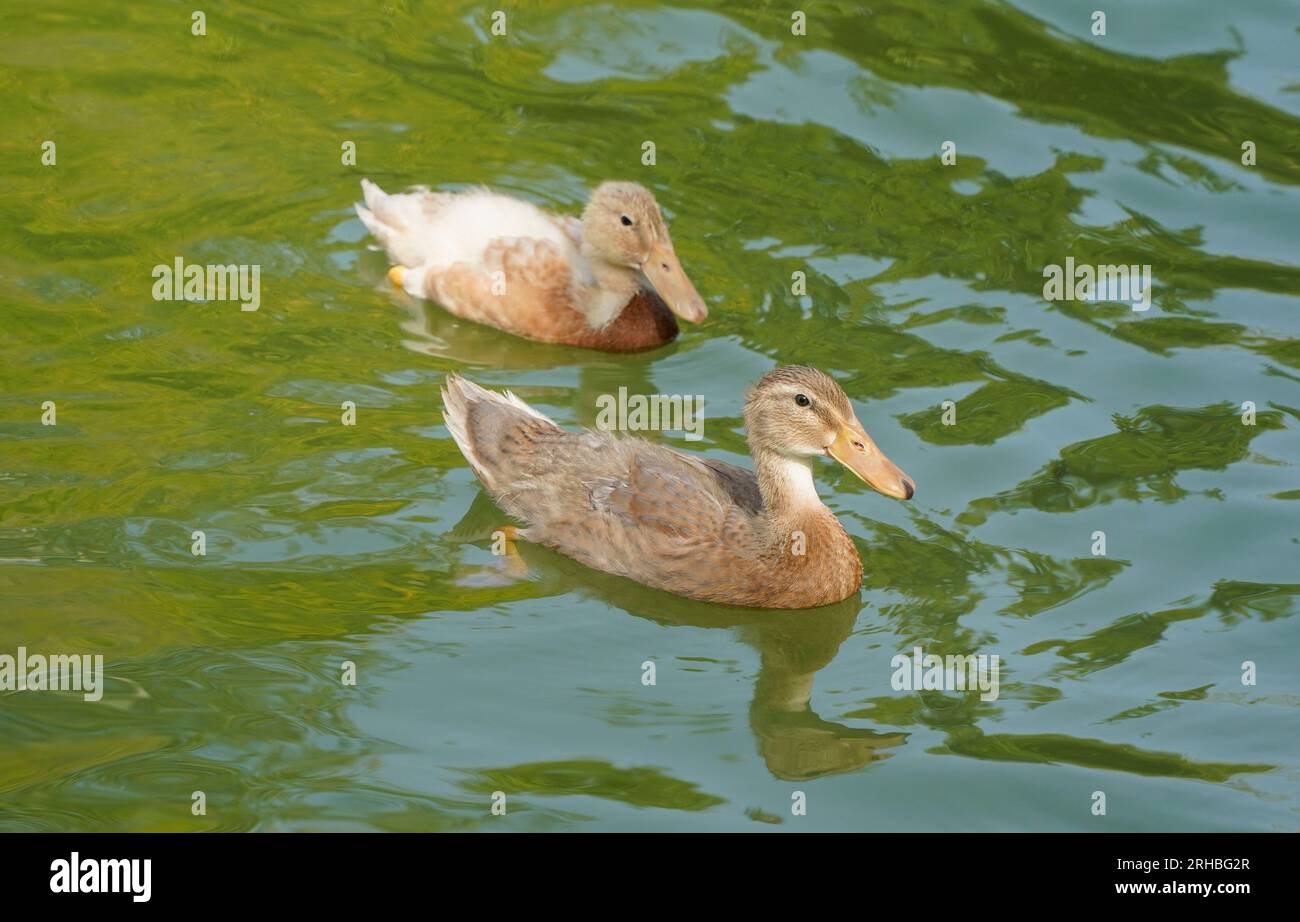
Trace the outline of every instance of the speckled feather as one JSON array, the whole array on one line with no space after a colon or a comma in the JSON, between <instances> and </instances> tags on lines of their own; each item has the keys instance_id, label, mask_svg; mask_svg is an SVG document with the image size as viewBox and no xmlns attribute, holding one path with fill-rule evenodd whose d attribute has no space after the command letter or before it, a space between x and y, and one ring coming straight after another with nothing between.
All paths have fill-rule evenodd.
<instances>
[{"instance_id":1,"label":"speckled feather","mask_svg":"<svg viewBox=\"0 0 1300 922\"><path fill-rule=\"evenodd\" d=\"M691 598L738 605L781 608L812 607L838 601L858 590L862 569L855 546L833 514L822 505L780 517L765 509L755 473L724 462L698 458L641 439L616 437L604 432L568 432L509 395L498 394L452 374L443 391L447 425L481 482L505 512L529 524L520 536L559 551L597 569ZM807 554L790 553L795 531L802 532Z\"/></svg>"}]
</instances>

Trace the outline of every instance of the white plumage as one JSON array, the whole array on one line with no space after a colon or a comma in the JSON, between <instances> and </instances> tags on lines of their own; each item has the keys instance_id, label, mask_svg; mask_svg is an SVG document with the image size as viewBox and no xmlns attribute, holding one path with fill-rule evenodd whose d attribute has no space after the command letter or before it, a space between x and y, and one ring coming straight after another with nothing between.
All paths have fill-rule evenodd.
<instances>
[{"instance_id":1,"label":"white plumage","mask_svg":"<svg viewBox=\"0 0 1300 922\"><path fill-rule=\"evenodd\" d=\"M359 217L396 263L409 269L445 268L459 262L490 271L484 260L485 251L492 241L503 238L526 238L550 241L574 264L582 263L582 259L573 241L550 216L529 202L482 189L458 193L432 193L424 189L402 194L388 194L368 180L361 180L366 207L355 206Z\"/></svg>"}]
</instances>

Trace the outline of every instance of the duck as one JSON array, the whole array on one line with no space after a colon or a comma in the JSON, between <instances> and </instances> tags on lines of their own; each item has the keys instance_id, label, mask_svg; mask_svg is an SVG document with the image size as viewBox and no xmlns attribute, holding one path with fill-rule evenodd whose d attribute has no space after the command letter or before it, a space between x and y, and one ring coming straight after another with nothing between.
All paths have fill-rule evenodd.
<instances>
[{"instance_id":1,"label":"duck","mask_svg":"<svg viewBox=\"0 0 1300 922\"><path fill-rule=\"evenodd\" d=\"M532 340L616 352L641 351L661 347L678 336L677 318L696 324L707 318L708 308L680 264L658 203L648 188L633 182L611 181L600 184L591 195L581 218L551 214L526 200L482 188L459 192L436 192L420 186L408 193L390 194L365 178L361 182L364 204L355 206L359 218L393 261L387 277L395 286L416 297L435 301L455 316Z\"/></svg>"},{"instance_id":2,"label":"duck","mask_svg":"<svg viewBox=\"0 0 1300 922\"><path fill-rule=\"evenodd\" d=\"M844 390L830 375L809 366L782 366L766 373L746 395L743 417L755 470L605 431L569 432L510 392L489 390L453 372L442 387L445 426L480 483L502 511L525 525L509 527L508 537L541 544L593 568L690 599L751 608L806 609L837 603L859 592L864 571L854 542L836 516L817 496L812 466L819 457L833 458L878 492L904 501L915 496L915 482L880 451L857 417Z\"/></svg>"}]
</instances>

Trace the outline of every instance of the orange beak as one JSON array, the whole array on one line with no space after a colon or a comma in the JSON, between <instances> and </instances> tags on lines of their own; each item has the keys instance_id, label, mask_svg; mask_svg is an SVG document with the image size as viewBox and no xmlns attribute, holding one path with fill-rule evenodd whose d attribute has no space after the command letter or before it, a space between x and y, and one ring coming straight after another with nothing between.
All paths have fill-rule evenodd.
<instances>
[{"instance_id":1,"label":"orange beak","mask_svg":"<svg viewBox=\"0 0 1300 922\"><path fill-rule=\"evenodd\" d=\"M875 490L890 497L908 500L915 494L915 483L879 450L858 421L854 419L851 423L842 425L835 440L826 450L829 455L849 469Z\"/></svg>"},{"instance_id":2,"label":"orange beak","mask_svg":"<svg viewBox=\"0 0 1300 922\"><path fill-rule=\"evenodd\" d=\"M707 316L707 307L681 266L670 242L656 243L639 267L659 295L674 314L689 322L696 323L703 321Z\"/></svg>"}]
</instances>

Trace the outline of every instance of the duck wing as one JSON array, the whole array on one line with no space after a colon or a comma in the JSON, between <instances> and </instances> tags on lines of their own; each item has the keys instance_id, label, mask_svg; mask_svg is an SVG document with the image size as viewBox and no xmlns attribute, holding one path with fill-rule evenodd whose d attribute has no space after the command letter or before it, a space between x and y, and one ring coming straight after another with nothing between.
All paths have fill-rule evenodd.
<instances>
[{"instance_id":1,"label":"duck wing","mask_svg":"<svg viewBox=\"0 0 1300 922\"><path fill-rule=\"evenodd\" d=\"M723 489L735 504L751 514L757 514L762 511L762 499L756 476L753 471L722 461L706 457L697 457L674 451L678 456L700 467L716 478L718 486Z\"/></svg>"},{"instance_id":2,"label":"duck wing","mask_svg":"<svg viewBox=\"0 0 1300 922\"><path fill-rule=\"evenodd\" d=\"M758 564L755 523L757 485L751 473L723 462L700 459L639 439L623 439L601 432L568 433L512 395L498 394L451 375L444 393L447 426L480 480L505 511L527 523L522 537L551 547L590 566L685 595L707 598L710 592L747 575Z\"/></svg>"},{"instance_id":3,"label":"duck wing","mask_svg":"<svg viewBox=\"0 0 1300 922\"><path fill-rule=\"evenodd\" d=\"M572 256L550 241L525 237L495 238L485 247L478 263L459 262L445 267L425 266L404 274L403 287L409 292L436 301L451 313L470 321L489 325L513 334L544 341L568 342L587 328L585 318L573 304L571 290L573 267Z\"/></svg>"}]
</instances>

